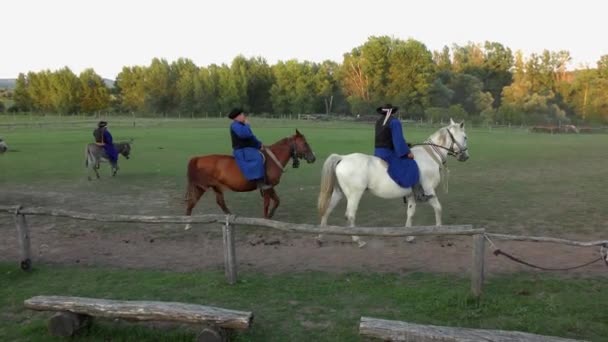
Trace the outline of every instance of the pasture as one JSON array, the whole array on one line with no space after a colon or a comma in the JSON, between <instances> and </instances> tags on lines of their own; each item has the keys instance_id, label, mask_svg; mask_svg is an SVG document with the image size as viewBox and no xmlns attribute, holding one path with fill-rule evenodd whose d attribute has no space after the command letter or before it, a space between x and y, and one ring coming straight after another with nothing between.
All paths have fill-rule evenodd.
<instances>
[{"instance_id":1,"label":"pasture","mask_svg":"<svg viewBox=\"0 0 608 342\"><path fill-rule=\"evenodd\" d=\"M26 336L28 340L45 340L43 316L22 310L21 300L34 294L104 295L110 298L176 300L222 305L255 312L257 316L251 332L238 337L242 340L355 340L357 316L367 315L425 323L514 330L600 340L608 334L606 310L601 305L608 297L606 267L599 264L560 276L535 273L497 257L489 256L487 297L478 305L467 300L467 280L461 276L469 268L471 240L467 238L420 238L410 244L401 239L371 239L366 247L359 250L348 238L328 237L329 243L319 249L312 236L251 229L237 233L237 259L243 272L240 283L232 287L222 283L221 232L215 227L197 226L186 232L181 225L105 224L37 216L30 219L35 270L30 274L20 274L13 261L18 259L13 218L4 214L0 221L5 239L0 240L2 306L7 308L0 332L11 340ZM84 145L92 140L94 122L51 120L42 125L2 125L14 118L0 117L0 133L11 149L0 157L0 204L55 207L85 212L154 215L183 215L186 165L191 156L218 153L231 153L227 119L177 120L108 119L115 142L135 138L130 161L120 158L118 176L111 179L109 165L102 164L101 180L88 182L84 166ZM584 241L605 238L608 219L604 208L608 200L606 135L535 135L522 130L467 128L471 158L463 164L449 158L449 192L438 189L445 224L472 224L492 232L572 238ZM251 119L254 132L266 145L301 130L317 156L317 162L286 171L277 190L282 203L273 219L298 223L318 223L316 204L322 163L330 153L371 152L373 148L373 126L369 123ZM539 264L556 267L579 264L593 258L598 250L514 242L500 243L500 247ZM364 194L357 216L358 226L396 226L405 224L405 207L400 200L387 201ZM227 206L239 216L262 217L262 202L258 193L226 193ZM103 326L84 337L88 340L152 339L156 336L145 329L121 328L117 332ZM407 141L419 143L440 127L404 127ZM212 195L204 195L193 214L221 213ZM433 225L433 210L427 205L419 205L413 225ZM343 225L344 200L330 217L329 224ZM180 332L169 331L176 338L186 338Z\"/></svg>"}]
</instances>

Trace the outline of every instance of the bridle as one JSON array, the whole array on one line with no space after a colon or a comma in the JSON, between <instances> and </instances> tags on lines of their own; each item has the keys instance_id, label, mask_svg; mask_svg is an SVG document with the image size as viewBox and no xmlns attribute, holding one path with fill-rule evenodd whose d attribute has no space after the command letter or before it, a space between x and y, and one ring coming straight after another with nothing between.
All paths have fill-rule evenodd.
<instances>
[{"instance_id":1,"label":"bridle","mask_svg":"<svg viewBox=\"0 0 608 342\"><path fill-rule=\"evenodd\" d=\"M438 145L434 143L429 139L422 143L416 144L411 145L413 146L431 146L435 151L438 155L442 155L438 149L443 149L447 151L449 155L457 157L468 150L468 147L463 147L454 137L452 133L449 128L445 128L451 139L451 143L449 147L441 146L443 145ZM459 150L453 149L455 145ZM445 164L445 161L442 162Z\"/></svg>"},{"instance_id":2,"label":"bridle","mask_svg":"<svg viewBox=\"0 0 608 342\"><path fill-rule=\"evenodd\" d=\"M289 146L289 153L292 160L292 168L298 168L300 164L300 155L298 155L295 140L292 136L288 138ZM264 149L273 161L279 168L283 173L287 171L287 167L284 167L279 161L269 147L264 147Z\"/></svg>"}]
</instances>

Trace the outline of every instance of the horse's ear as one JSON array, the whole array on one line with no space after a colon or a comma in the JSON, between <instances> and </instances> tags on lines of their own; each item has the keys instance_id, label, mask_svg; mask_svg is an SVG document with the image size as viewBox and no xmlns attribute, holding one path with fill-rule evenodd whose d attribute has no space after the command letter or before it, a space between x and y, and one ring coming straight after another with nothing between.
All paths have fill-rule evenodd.
<instances>
[{"instance_id":1,"label":"horse's ear","mask_svg":"<svg viewBox=\"0 0 608 342\"><path fill-rule=\"evenodd\" d=\"M301 136L302 135L296 127L296 134L297 136Z\"/></svg>"},{"instance_id":2,"label":"horse's ear","mask_svg":"<svg viewBox=\"0 0 608 342\"><path fill-rule=\"evenodd\" d=\"M456 125L456 123L452 120L454 119L450 118L450 125Z\"/></svg>"},{"instance_id":3,"label":"horse's ear","mask_svg":"<svg viewBox=\"0 0 608 342\"><path fill-rule=\"evenodd\" d=\"M460 128L463 129L465 124L464 121L464 119L460 124Z\"/></svg>"}]
</instances>

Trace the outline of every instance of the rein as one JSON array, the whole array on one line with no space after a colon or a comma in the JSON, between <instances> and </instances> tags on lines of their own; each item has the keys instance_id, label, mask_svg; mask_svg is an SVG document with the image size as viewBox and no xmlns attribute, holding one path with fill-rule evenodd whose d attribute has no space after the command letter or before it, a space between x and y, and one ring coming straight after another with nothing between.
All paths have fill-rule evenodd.
<instances>
[{"instance_id":1,"label":"rein","mask_svg":"<svg viewBox=\"0 0 608 342\"><path fill-rule=\"evenodd\" d=\"M292 138L287 138L290 142L289 149L290 147L290 157L293 161L292 167L294 168L298 168L300 163L299 159L297 155L295 143ZM278 159L275 154L271 151L270 147L263 146L263 148L276 165L278 166L282 173L286 172L287 170L287 166L283 166Z\"/></svg>"},{"instance_id":2,"label":"rein","mask_svg":"<svg viewBox=\"0 0 608 342\"><path fill-rule=\"evenodd\" d=\"M440 148L445 150L448 151L448 155L455 156L455 157L464 152L468 150L468 148L465 148L457 142L450 130L446 128L446 130L448 133L451 139L451 145L449 148L444 146L433 143L430 139L425 141L426 142L411 145L412 147L417 146L430 146L436 148ZM454 148L454 144L455 145L457 146L459 150L457 152ZM445 161L443 161L442 164L445 164Z\"/></svg>"}]
</instances>

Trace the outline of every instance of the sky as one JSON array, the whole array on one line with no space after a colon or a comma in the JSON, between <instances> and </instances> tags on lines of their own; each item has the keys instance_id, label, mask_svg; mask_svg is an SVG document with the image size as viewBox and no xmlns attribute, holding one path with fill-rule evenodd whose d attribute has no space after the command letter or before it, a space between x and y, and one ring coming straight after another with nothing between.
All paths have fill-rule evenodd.
<instances>
[{"instance_id":1,"label":"sky","mask_svg":"<svg viewBox=\"0 0 608 342\"><path fill-rule=\"evenodd\" d=\"M521 50L527 55L548 49L552 51L569 50L573 60L569 69L586 65L594 68L601 55L608 54L608 26L605 19L608 5L599 0L510 0L506 1L478 0L394 0L342 0L252 0L248 1L216 0L211 1L163 0L136 1L131 0L8 0L0 5L0 78L15 78L21 72L61 69L66 66L77 74L90 67L104 78L114 79L124 66L148 66L153 58L163 58L170 62L182 57L192 60L196 65L229 64L239 53L246 57L264 57L269 64L292 59L320 62L327 60L342 62L343 54L365 43L370 36L388 36L405 40L412 38L422 42L432 51L447 46L496 41L516 51Z\"/></svg>"}]
</instances>

